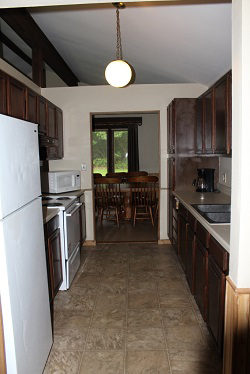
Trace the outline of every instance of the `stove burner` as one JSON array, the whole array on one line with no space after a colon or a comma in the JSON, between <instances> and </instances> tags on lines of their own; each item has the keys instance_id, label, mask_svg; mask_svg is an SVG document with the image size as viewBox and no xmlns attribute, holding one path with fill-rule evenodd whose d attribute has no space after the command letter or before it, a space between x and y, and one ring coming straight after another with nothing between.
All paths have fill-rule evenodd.
<instances>
[{"instance_id":1,"label":"stove burner","mask_svg":"<svg viewBox=\"0 0 250 374\"><path fill-rule=\"evenodd\" d=\"M42 201L54 200L53 199L52 197L48 197L44 196L46 197L42 197Z\"/></svg>"},{"instance_id":2,"label":"stove burner","mask_svg":"<svg viewBox=\"0 0 250 374\"><path fill-rule=\"evenodd\" d=\"M56 203L49 203L51 202L43 204L43 206L54 207L52 206L56 207L59 206L63 206L63 204L59 203L54 202Z\"/></svg>"},{"instance_id":3,"label":"stove burner","mask_svg":"<svg viewBox=\"0 0 250 374\"><path fill-rule=\"evenodd\" d=\"M69 197L60 197L56 198L56 200L71 200L71 198Z\"/></svg>"}]
</instances>

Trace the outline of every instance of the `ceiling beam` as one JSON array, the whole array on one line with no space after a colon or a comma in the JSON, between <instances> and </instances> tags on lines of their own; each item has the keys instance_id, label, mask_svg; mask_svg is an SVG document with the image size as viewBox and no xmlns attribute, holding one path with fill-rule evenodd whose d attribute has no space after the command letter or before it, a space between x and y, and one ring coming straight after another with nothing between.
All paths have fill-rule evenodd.
<instances>
[{"instance_id":1,"label":"ceiling beam","mask_svg":"<svg viewBox=\"0 0 250 374\"><path fill-rule=\"evenodd\" d=\"M44 60L55 73L69 86L77 86L79 81L79 80L72 71L58 52L43 32L36 23L27 10L23 8L17 9L4 9L0 10L0 16L32 49L40 49Z\"/></svg>"},{"instance_id":2,"label":"ceiling beam","mask_svg":"<svg viewBox=\"0 0 250 374\"><path fill-rule=\"evenodd\" d=\"M32 66L32 59L28 56L14 43L3 33L0 30L0 41L4 44L10 49L17 55L27 63L31 66Z\"/></svg>"}]
</instances>

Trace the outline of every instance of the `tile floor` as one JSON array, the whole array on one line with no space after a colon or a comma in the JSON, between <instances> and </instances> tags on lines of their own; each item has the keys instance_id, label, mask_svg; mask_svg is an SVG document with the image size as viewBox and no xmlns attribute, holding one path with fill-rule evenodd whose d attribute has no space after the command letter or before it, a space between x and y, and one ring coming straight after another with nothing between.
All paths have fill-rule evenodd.
<instances>
[{"instance_id":1,"label":"tile floor","mask_svg":"<svg viewBox=\"0 0 250 374\"><path fill-rule=\"evenodd\" d=\"M217 356L213 342L200 315L193 298L189 291L184 275L177 258L170 245L144 244L104 244L85 250L86 260L82 265L69 291L59 292L55 300L54 343L44 373L45 374L190 374L210 374L221 373L221 363Z\"/></svg>"}]
</instances>

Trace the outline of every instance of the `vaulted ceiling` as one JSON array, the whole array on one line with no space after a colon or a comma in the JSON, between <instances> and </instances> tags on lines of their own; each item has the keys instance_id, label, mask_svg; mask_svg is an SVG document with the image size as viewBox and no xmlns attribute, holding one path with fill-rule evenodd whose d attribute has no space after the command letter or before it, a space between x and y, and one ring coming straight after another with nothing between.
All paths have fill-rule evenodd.
<instances>
[{"instance_id":1,"label":"vaulted ceiling","mask_svg":"<svg viewBox=\"0 0 250 374\"><path fill-rule=\"evenodd\" d=\"M198 83L206 85L210 85L231 68L231 3L179 5L152 3L126 3L126 8L120 11L123 58L133 66L136 74L135 84L188 83ZM96 5L66 6L28 9L33 18L64 59L80 81L90 85L100 85L107 84L104 77L104 71L107 64L116 57L116 20L115 9L112 4L100 4Z\"/></svg>"}]
</instances>

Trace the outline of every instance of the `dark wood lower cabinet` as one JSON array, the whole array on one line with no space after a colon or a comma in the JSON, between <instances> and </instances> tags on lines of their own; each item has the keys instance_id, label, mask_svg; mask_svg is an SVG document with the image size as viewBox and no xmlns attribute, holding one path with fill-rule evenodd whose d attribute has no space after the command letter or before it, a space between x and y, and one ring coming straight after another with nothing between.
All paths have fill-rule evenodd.
<instances>
[{"instance_id":1,"label":"dark wood lower cabinet","mask_svg":"<svg viewBox=\"0 0 250 374\"><path fill-rule=\"evenodd\" d=\"M206 322L207 312L207 275L208 271L207 250L198 238L196 238L195 253L194 259L195 277L194 292L194 296L203 318Z\"/></svg>"},{"instance_id":2,"label":"dark wood lower cabinet","mask_svg":"<svg viewBox=\"0 0 250 374\"><path fill-rule=\"evenodd\" d=\"M187 223L183 217L179 214L178 215L178 253L179 259L184 271L186 270L186 252L187 234Z\"/></svg>"},{"instance_id":3,"label":"dark wood lower cabinet","mask_svg":"<svg viewBox=\"0 0 250 374\"><path fill-rule=\"evenodd\" d=\"M223 344L224 323L225 301L225 296L226 276L216 263L212 256L210 254L208 257L208 305L207 322L208 326L211 331L214 338L220 354L222 354Z\"/></svg>"},{"instance_id":4,"label":"dark wood lower cabinet","mask_svg":"<svg viewBox=\"0 0 250 374\"><path fill-rule=\"evenodd\" d=\"M58 226L59 221L58 216L53 217L44 227L45 237L45 248L46 252L47 264L48 281L50 301L52 303L61 285L63 280L62 267L61 248L60 235L60 229Z\"/></svg>"},{"instance_id":5,"label":"dark wood lower cabinet","mask_svg":"<svg viewBox=\"0 0 250 374\"><path fill-rule=\"evenodd\" d=\"M194 292L194 249L196 237L194 232L191 228L189 224L188 223L187 230L187 236L186 255L186 278L190 289L193 295Z\"/></svg>"}]
</instances>

